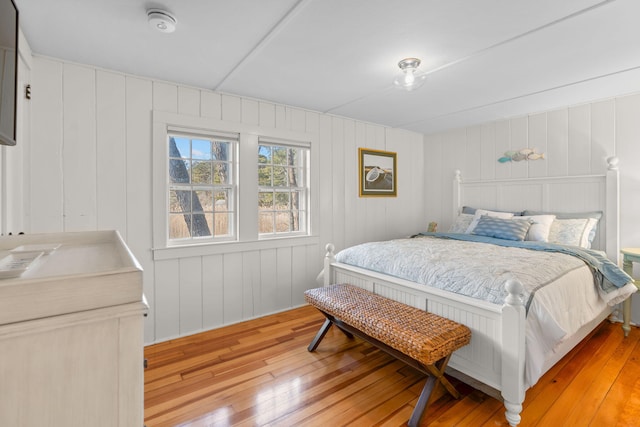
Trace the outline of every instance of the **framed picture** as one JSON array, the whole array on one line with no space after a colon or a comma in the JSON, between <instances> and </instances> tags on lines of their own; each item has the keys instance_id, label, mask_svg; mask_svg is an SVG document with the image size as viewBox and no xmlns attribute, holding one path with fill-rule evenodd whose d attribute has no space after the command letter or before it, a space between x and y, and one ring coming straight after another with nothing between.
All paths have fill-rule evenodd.
<instances>
[{"instance_id":1,"label":"framed picture","mask_svg":"<svg viewBox=\"0 0 640 427\"><path fill-rule=\"evenodd\" d=\"M395 197L397 193L396 153L371 149L359 148L359 193L360 197L375 196L384 196Z\"/></svg>"}]
</instances>

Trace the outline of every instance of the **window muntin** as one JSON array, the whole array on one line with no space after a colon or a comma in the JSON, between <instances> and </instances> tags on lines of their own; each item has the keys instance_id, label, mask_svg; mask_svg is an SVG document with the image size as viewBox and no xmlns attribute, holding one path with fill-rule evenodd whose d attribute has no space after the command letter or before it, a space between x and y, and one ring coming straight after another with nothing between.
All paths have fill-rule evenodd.
<instances>
[{"instance_id":1,"label":"window muntin","mask_svg":"<svg viewBox=\"0 0 640 427\"><path fill-rule=\"evenodd\" d=\"M181 243L235 239L236 204L235 165L235 154L237 138L204 137L195 135L169 133L168 138L169 151L168 164L169 190L168 199L168 239L170 243Z\"/></svg>"},{"instance_id":2,"label":"window muntin","mask_svg":"<svg viewBox=\"0 0 640 427\"><path fill-rule=\"evenodd\" d=\"M263 237L293 234L306 234L308 218L308 175L309 149L302 146L291 146L261 142L258 147L258 221L259 235Z\"/></svg>"}]
</instances>

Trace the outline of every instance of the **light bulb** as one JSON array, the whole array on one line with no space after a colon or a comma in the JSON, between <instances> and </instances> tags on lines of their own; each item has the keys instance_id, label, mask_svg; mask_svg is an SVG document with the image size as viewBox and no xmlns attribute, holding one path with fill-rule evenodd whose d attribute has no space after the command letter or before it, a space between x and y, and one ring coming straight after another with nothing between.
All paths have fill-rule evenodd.
<instances>
[{"instance_id":1,"label":"light bulb","mask_svg":"<svg viewBox=\"0 0 640 427\"><path fill-rule=\"evenodd\" d=\"M409 91L417 89L423 84L426 79L426 75L415 75L416 71L421 61L416 58L406 58L397 63L401 70L401 73L393 80L396 87Z\"/></svg>"},{"instance_id":2,"label":"light bulb","mask_svg":"<svg viewBox=\"0 0 640 427\"><path fill-rule=\"evenodd\" d=\"M405 71L405 78L404 80L406 85L410 85L414 84L415 80L414 70L413 69L409 70L410 69L406 70Z\"/></svg>"}]
</instances>

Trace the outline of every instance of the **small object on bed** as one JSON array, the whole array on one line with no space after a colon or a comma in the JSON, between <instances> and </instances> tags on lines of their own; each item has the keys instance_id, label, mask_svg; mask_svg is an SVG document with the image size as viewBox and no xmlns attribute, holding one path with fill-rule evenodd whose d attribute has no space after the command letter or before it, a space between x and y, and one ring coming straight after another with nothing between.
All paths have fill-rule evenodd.
<instances>
[{"instance_id":1,"label":"small object on bed","mask_svg":"<svg viewBox=\"0 0 640 427\"><path fill-rule=\"evenodd\" d=\"M433 390L439 381L453 397L458 398L459 394L453 386L443 375L452 352L470 343L471 333L469 328L461 324L432 313L380 296L361 288L346 284L339 284L305 291L305 300L322 312L327 318L308 348L310 352L315 350L333 323L350 337L354 334L413 367L429 375L415 408L408 423L411 427L419 425L428 405Z\"/></svg>"}]
</instances>

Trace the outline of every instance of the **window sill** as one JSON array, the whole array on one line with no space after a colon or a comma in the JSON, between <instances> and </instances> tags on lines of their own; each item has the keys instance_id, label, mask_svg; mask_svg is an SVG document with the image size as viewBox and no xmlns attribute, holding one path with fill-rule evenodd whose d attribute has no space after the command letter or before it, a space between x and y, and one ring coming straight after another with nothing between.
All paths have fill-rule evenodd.
<instances>
[{"instance_id":1,"label":"window sill","mask_svg":"<svg viewBox=\"0 0 640 427\"><path fill-rule=\"evenodd\" d=\"M319 244L319 236L302 236L273 238L239 242L238 241L228 242L221 242L157 248L152 249L154 260L163 260L221 254L244 252L249 251L271 249Z\"/></svg>"}]
</instances>

